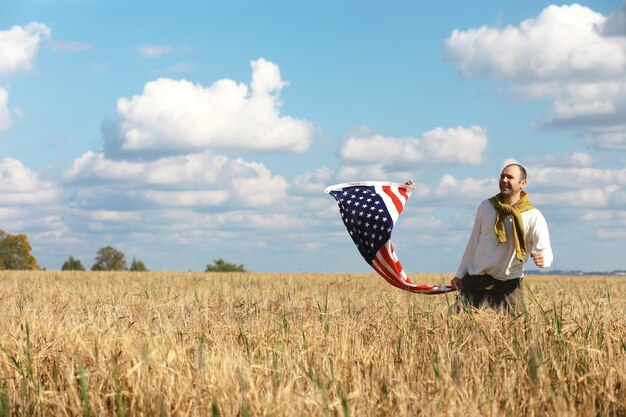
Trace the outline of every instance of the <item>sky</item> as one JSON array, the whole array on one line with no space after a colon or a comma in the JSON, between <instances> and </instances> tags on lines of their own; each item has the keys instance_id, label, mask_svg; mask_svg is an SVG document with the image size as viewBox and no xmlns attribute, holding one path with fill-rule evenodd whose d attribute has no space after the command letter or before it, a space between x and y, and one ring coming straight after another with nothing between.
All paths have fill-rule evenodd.
<instances>
[{"instance_id":1,"label":"sky","mask_svg":"<svg viewBox=\"0 0 626 417\"><path fill-rule=\"evenodd\" d=\"M598 271L625 269L626 217L626 1L594 0L577 3L465 1L210 1L38 1L0 2L0 228L11 234L26 234L40 267L55 271L72 255L90 269L99 248L110 245L154 271L200 271L219 257L258 272L370 272L343 227L335 200L323 191L329 184L357 181L414 181L417 186L396 225L391 239L407 273L454 273L463 254L479 202L498 193L497 179L504 164L515 161L527 166L529 199L547 218L555 259L552 269Z\"/></svg>"}]
</instances>

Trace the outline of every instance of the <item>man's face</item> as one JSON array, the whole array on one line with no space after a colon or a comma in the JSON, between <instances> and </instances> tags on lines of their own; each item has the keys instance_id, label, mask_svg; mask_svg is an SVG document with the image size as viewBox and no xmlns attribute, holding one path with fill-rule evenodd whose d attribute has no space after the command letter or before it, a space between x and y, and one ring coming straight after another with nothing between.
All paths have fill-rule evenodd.
<instances>
[{"instance_id":1,"label":"man's face","mask_svg":"<svg viewBox=\"0 0 626 417\"><path fill-rule=\"evenodd\" d=\"M510 196L519 195L527 183L527 179L521 179L521 172L518 167L513 165L505 168L502 172L500 176L499 185L500 190L503 196Z\"/></svg>"}]
</instances>

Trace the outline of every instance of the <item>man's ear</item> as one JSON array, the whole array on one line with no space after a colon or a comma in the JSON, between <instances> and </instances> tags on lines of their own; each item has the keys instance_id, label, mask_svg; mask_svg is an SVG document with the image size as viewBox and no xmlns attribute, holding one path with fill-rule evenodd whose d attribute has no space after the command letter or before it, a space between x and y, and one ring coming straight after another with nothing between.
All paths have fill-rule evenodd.
<instances>
[{"instance_id":1,"label":"man's ear","mask_svg":"<svg viewBox=\"0 0 626 417\"><path fill-rule=\"evenodd\" d=\"M527 179L522 179L520 182L522 189L526 187L525 186L527 185Z\"/></svg>"}]
</instances>

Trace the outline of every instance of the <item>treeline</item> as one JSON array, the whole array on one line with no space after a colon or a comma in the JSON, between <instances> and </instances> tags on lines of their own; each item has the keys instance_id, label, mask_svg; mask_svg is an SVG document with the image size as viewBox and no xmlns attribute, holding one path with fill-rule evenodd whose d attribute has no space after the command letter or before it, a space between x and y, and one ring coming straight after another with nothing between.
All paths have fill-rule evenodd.
<instances>
[{"instance_id":1,"label":"treeline","mask_svg":"<svg viewBox=\"0 0 626 417\"><path fill-rule=\"evenodd\" d=\"M132 271L149 271L142 260L135 258L134 257L129 268L124 253L110 246L106 246L98 250L95 258L95 262L91 267L91 271L123 271L127 270ZM86 270L81 261L71 256L62 265L61 270L65 271L70 270L84 271Z\"/></svg>"},{"instance_id":2,"label":"treeline","mask_svg":"<svg viewBox=\"0 0 626 417\"><path fill-rule=\"evenodd\" d=\"M40 269L36 259L31 253L32 249L28 241L27 236L23 234L11 235L0 229L0 270L33 270ZM97 251L94 264L90 267L90 271L135 271L140 272L149 270L143 261L134 257L129 267L124 253L110 246L106 246ZM219 257L205 267L205 272L247 272L243 264L236 264L228 262ZM71 256L61 266L62 271L86 271L81 261Z\"/></svg>"}]
</instances>

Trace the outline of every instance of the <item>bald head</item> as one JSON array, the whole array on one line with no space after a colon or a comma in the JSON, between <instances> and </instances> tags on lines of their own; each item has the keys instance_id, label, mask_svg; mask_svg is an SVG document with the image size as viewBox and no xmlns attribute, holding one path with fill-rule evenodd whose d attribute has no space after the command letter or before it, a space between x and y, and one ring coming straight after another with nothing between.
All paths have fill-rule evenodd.
<instances>
[{"instance_id":1,"label":"bald head","mask_svg":"<svg viewBox=\"0 0 626 417\"><path fill-rule=\"evenodd\" d=\"M504 172L507 168L514 167L516 167L519 171L519 178L522 179L526 180L527 178L527 172L525 168L525 167L520 164L516 163L510 163L504 167L502 171Z\"/></svg>"}]
</instances>

